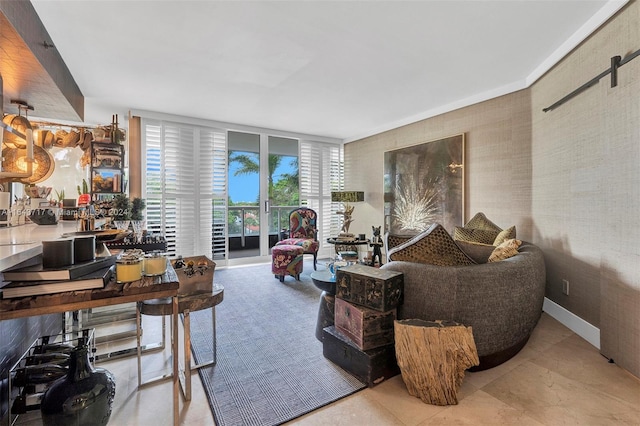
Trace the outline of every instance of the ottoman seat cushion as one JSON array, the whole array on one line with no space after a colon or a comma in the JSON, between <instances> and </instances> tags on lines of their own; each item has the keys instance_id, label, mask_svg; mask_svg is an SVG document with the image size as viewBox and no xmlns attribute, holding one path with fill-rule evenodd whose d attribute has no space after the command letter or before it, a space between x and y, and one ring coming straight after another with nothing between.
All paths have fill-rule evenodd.
<instances>
[{"instance_id":1,"label":"ottoman seat cushion","mask_svg":"<svg viewBox=\"0 0 640 426\"><path fill-rule=\"evenodd\" d=\"M284 244L272 247L272 273L283 282L285 275L290 275L299 280L299 276L303 269L303 256L304 250L301 246Z\"/></svg>"}]
</instances>

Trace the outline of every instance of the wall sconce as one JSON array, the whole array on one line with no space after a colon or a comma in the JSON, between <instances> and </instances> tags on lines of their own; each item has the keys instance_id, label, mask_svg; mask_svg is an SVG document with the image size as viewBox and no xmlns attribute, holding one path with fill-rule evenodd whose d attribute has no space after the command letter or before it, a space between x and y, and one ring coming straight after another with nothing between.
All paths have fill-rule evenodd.
<instances>
[{"instance_id":1,"label":"wall sconce","mask_svg":"<svg viewBox=\"0 0 640 426\"><path fill-rule=\"evenodd\" d=\"M364 192L360 191L336 191L331 193L331 202L340 202L344 204L344 208L335 213L343 216L343 222L340 234L337 238L346 241L355 239L353 234L349 233L349 229L350 225L353 221L352 217L354 208L350 203L359 202L364 202Z\"/></svg>"}]
</instances>

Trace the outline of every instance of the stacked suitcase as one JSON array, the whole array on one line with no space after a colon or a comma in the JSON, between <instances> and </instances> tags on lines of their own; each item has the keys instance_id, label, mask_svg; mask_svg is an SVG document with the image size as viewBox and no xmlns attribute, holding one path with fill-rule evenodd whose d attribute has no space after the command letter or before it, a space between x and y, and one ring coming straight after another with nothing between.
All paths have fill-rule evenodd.
<instances>
[{"instance_id":1,"label":"stacked suitcase","mask_svg":"<svg viewBox=\"0 0 640 426\"><path fill-rule=\"evenodd\" d=\"M398 305L402 303L404 282L402 273L358 264L339 269L336 274L335 325L323 329L323 353L325 357L352 374L370 387L398 374L399 370L396 362L393 330Z\"/></svg>"}]
</instances>

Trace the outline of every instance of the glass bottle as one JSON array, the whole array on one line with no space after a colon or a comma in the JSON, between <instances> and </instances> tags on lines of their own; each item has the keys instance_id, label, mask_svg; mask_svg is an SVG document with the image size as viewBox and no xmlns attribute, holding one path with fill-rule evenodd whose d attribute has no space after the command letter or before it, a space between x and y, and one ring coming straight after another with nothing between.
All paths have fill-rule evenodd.
<instances>
[{"instance_id":1,"label":"glass bottle","mask_svg":"<svg viewBox=\"0 0 640 426\"><path fill-rule=\"evenodd\" d=\"M71 353L71 357L67 375L57 380L48 387L42 397L41 404L42 421L44 426L59 425L95 425L102 426L108 423L112 409L113 400L115 395L115 380L113 375L107 370L100 368L93 368L89 359L89 350L85 342L81 338L78 345Z\"/></svg>"}]
</instances>

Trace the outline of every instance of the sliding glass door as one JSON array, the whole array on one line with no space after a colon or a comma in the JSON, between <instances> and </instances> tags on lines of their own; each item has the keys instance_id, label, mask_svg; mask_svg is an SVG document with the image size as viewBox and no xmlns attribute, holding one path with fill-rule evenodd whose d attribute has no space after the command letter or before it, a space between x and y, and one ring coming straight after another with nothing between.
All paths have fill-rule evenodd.
<instances>
[{"instance_id":1,"label":"sliding glass door","mask_svg":"<svg viewBox=\"0 0 640 426\"><path fill-rule=\"evenodd\" d=\"M268 154L269 167L267 179L268 184L266 206L267 223L269 224L267 246L269 250L279 239L280 233L289 228L289 212L300 205L299 186L299 176L298 141L294 139L268 136Z\"/></svg>"},{"instance_id":2,"label":"sliding glass door","mask_svg":"<svg viewBox=\"0 0 640 426\"><path fill-rule=\"evenodd\" d=\"M228 137L228 237L229 259L244 259L233 263L250 262L270 254L269 249L278 241L281 230L288 227L288 212L299 204L298 174L298 140L258 134L230 131Z\"/></svg>"}]
</instances>

